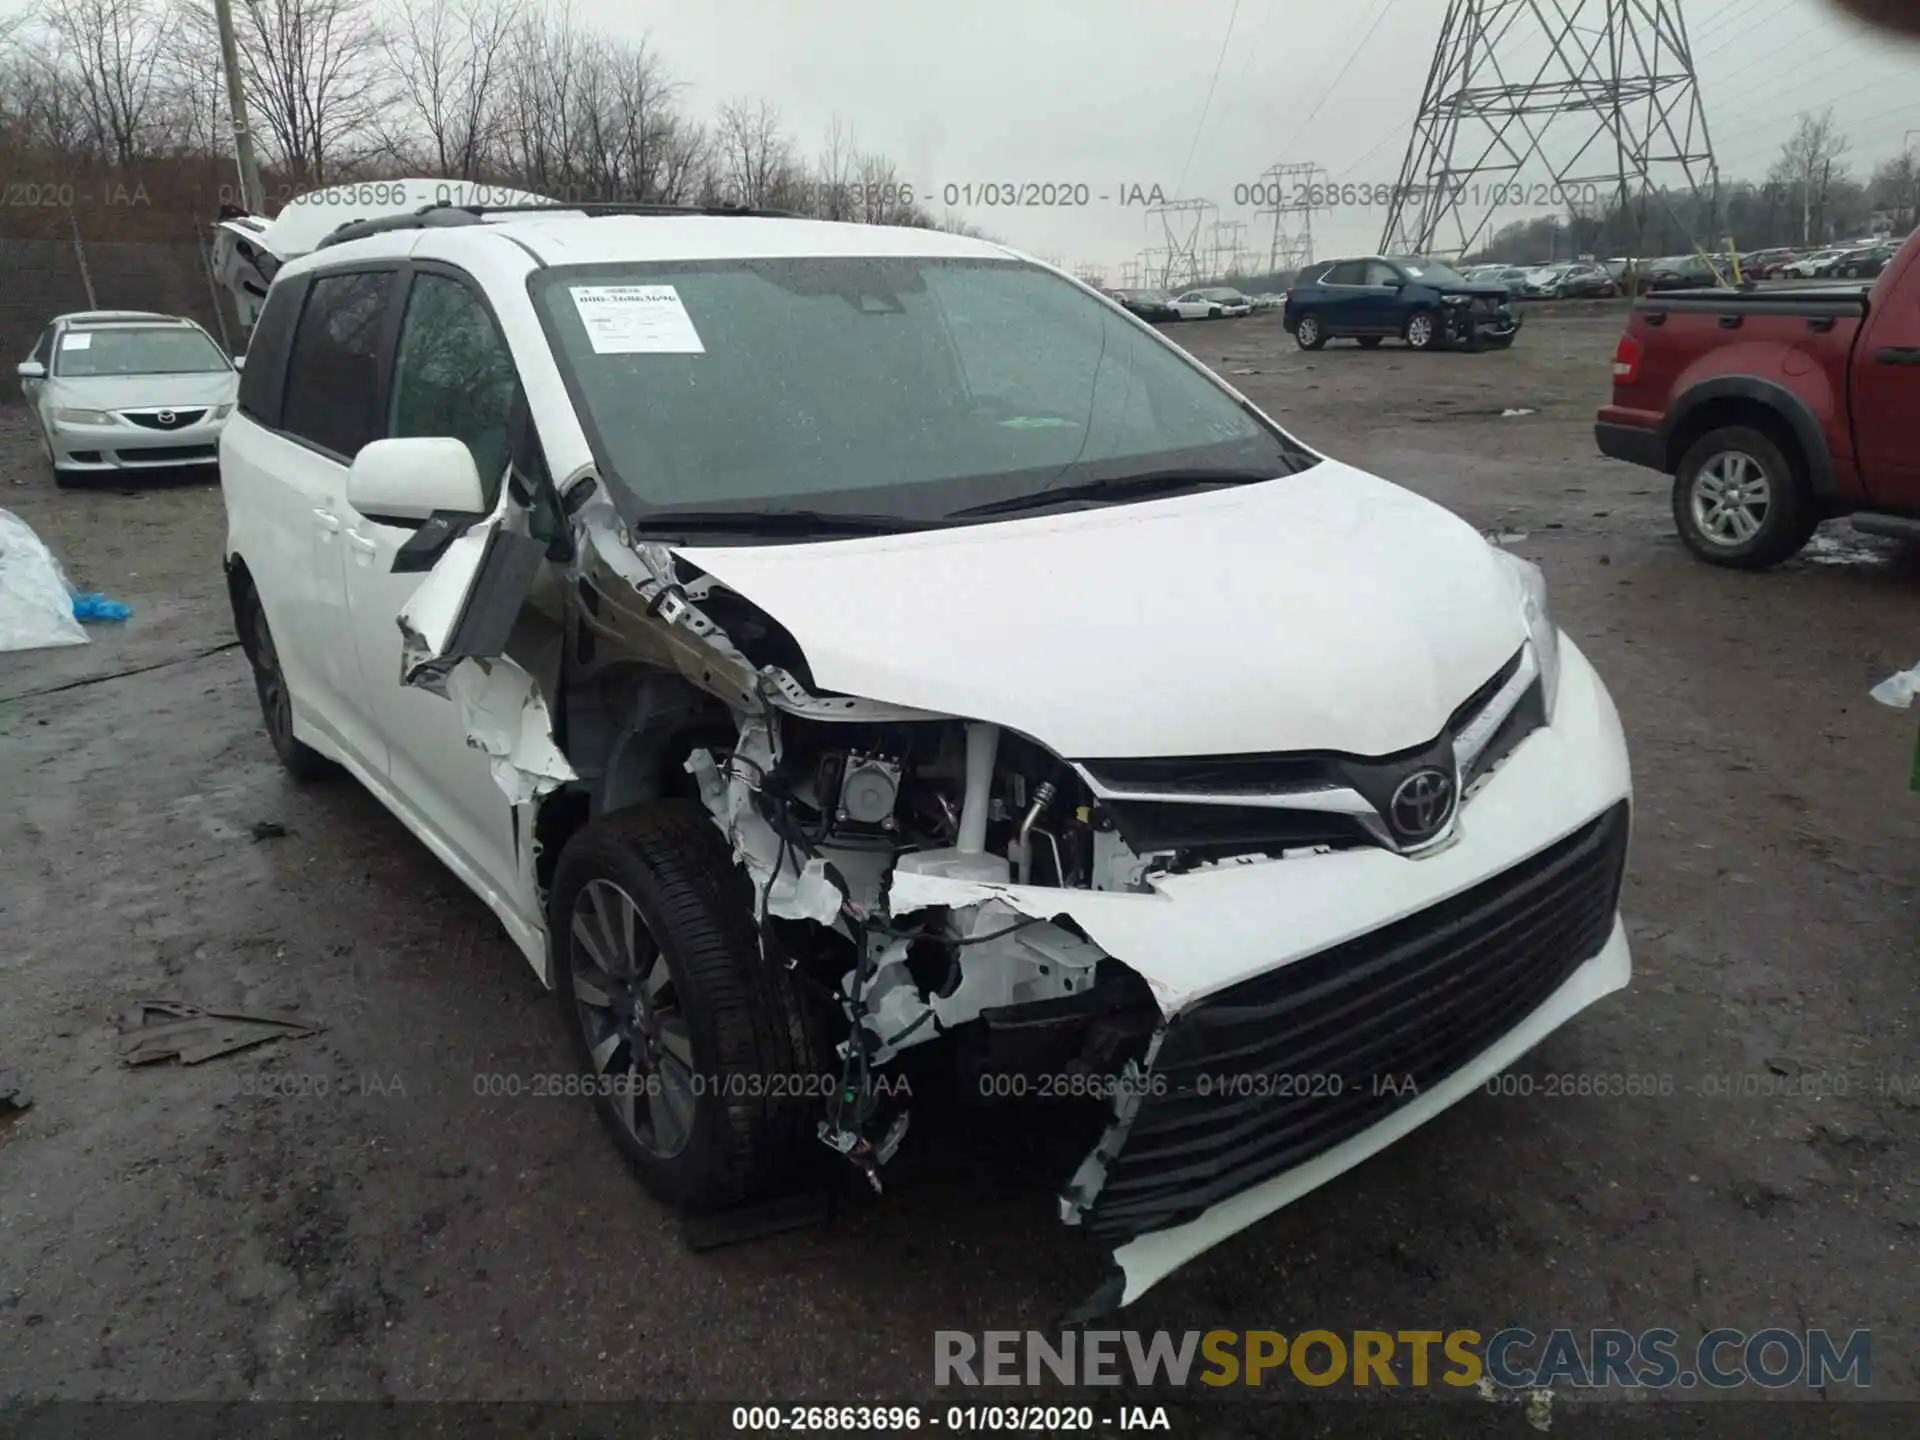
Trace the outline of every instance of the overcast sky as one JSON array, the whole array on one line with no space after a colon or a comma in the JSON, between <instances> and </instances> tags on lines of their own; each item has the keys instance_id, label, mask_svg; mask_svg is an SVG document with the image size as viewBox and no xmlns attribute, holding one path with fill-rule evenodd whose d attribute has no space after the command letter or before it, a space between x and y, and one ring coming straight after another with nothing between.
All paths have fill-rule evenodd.
<instances>
[{"instance_id":1,"label":"overcast sky","mask_svg":"<svg viewBox=\"0 0 1920 1440\"><path fill-rule=\"evenodd\" d=\"M739 94L770 99L799 143L811 152L837 112L861 145L887 152L939 215L946 187L1002 183L1088 186L1085 208L963 208L973 222L1028 252L1116 268L1147 244L1164 245L1163 221L1121 201L1126 186L1215 201L1221 222L1246 222L1240 238L1264 259L1273 225L1234 196L1275 162L1319 162L1339 179L1389 184L1396 178L1447 0L968 0L935 4L925 0L715 0L635 9L614 0L580 0L583 16L628 36L646 35L698 115ZM1707 117L1726 177L1761 177L1800 109L1831 104L1854 137L1854 172L1900 150L1905 130L1920 128L1920 49L1864 33L1818 0L1681 0L1702 75ZM1319 254L1375 247L1385 211L1356 204L1313 218ZM1515 48L1521 61L1544 50L1545 40ZM1604 13L1603 0L1583 0L1587 14Z\"/></svg>"}]
</instances>

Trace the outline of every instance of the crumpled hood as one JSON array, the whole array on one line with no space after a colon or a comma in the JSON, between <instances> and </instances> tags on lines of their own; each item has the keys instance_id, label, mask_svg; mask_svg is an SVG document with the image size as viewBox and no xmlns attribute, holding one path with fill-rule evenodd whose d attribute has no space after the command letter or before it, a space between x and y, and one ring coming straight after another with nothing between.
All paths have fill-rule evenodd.
<instances>
[{"instance_id":1,"label":"crumpled hood","mask_svg":"<svg viewBox=\"0 0 1920 1440\"><path fill-rule=\"evenodd\" d=\"M895 536L745 547L675 547L678 553L775 617L799 642L820 688L1005 725L1074 760L1327 749L1375 757L1432 741L1453 711L1509 660L1526 638L1518 579L1477 531L1444 509L1388 482L1327 459L1303 473L1264 484L1114 507Z\"/></svg>"},{"instance_id":2,"label":"crumpled hood","mask_svg":"<svg viewBox=\"0 0 1920 1440\"><path fill-rule=\"evenodd\" d=\"M54 376L50 382L59 404L109 410L167 407L182 408L210 407L236 399L239 375L231 370L218 372L121 376Z\"/></svg>"}]
</instances>

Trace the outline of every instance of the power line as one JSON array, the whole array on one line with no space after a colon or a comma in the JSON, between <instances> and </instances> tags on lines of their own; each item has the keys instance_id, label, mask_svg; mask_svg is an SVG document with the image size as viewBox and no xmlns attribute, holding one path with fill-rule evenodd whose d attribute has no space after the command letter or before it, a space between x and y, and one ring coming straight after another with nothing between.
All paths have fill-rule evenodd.
<instances>
[{"instance_id":1,"label":"power line","mask_svg":"<svg viewBox=\"0 0 1920 1440\"><path fill-rule=\"evenodd\" d=\"M1278 0L1268 0L1268 4L1260 22L1247 45L1247 57L1235 82L1234 87L1236 91L1242 90L1256 54L1258 46L1273 16Z\"/></svg>"},{"instance_id":2,"label":"power line","mask_svg":"<svg viewBox=\"0 0 1920 1440\"><path fill-rule=\"evenodd\" d=\"M1379 0L1379 7L1372 24L1329 85L1325 88L1304 120L1282 148L1280 153L1283 160L1323 107L1326 101L1343 80L1378 29L1395 0Z\"/></svg>"},{"instance_id":3,"label":"power line","mask_svg":"<svg viewBox=\"0 0 1920 1440\"><path fill-rule=\"evenodd\" d=\"M1175 196L1183 195L1187 175L1199 144L1231 39L1241 0L1233 0L1233 5L1199 120L1175 190Z\"/></svg>"}]
</instances>

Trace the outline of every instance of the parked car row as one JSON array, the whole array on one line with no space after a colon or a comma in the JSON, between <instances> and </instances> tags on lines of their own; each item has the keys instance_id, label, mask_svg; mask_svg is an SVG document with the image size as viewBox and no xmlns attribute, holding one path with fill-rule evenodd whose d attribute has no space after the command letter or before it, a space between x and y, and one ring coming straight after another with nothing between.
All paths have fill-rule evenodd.
<instances>
[{"instance_id":1,"label":"parked car row","mask_svg":"<svg viewBox=\"0 0 1920 1440\"><path fill-rule=\"evenodd\" d=\"M1261 304L1262 298L1271 302L1272 297L1249 297L1235 288L1222 286L1195 289L1173 296L1163 291L1148 289L1119 289L1105 291L1107 295L1141 318L1153 322L1244 317L1259 309L1275 308L1272 303Z\"/></svg>"},{"instance_id":2,"label":"parked car row","mask_svg":"<svg viewBox=\"0 0 1920 1440\"><path fill-rule=\"evenodd\" d=\"M1560 262L1536 267L1491 264L1472 267L1461 273L1473 283L1498 283L1505 286L1511 296L1518 299L1607 298L1620 294L1621 288L1617 277L1601 266L1588 262Z\"/></svg>"}]
</instances>

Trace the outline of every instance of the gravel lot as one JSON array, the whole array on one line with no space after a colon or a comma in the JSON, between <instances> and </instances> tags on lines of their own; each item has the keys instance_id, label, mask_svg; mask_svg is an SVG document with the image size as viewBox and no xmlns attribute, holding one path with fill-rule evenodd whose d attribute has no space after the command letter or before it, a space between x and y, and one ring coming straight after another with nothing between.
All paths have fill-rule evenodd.
<instances>
[{"instance_id":1,"label":"gravel lot","mask_svg":"<svg viewBox=\"0 0 1920 1440\"><path fill-rule=\"evenodd\" d=\"M52 488L17 406L0 410L0 498L57 549L78 584L132 602L136 617L79 649L0 656L0 1069L21 1071L36 1103L0 1127L0 1398L930 1400L933 1331L1047 1328L1098 1280L1098 1264L1056 1229L1038 1140L966 1116L926 1118L888 1173L889 1193L797 1233L698 1255L625 1171L582 1101L480 1095L476 1077L566 1069L559 1015L479 903L352 782L296 790L273 762L225 607L219 491L204 480L69 493ZM1874 1394L1919 1399L1914 1246L1920 1231L1920 1074L1913 891L1920 799L1908 793L1914 723L1867 700L1873 683L1920 658L1915 558L1831 525L1800 560L1764 577L1715 572L1690 560L1673 535L1663 478L1599 459L1589 433L1622 312L1597 304L1534 314L1513 351L1474 356L1337 346L1303 355L1272 316L1181 326L1172 333L1313 444L1444 502L1546 567L1560 621L1611 684L1634 751L1639 808L1624 907L1635 941L1636 979L1528 1057L1531 1098L1477 1096L1382 1156L1216 1250L1151 1293L1121 1323L1141 1329L1571 1327L1874 1327ZM299 1007L324 1033L189 1067L124 1068L114 1056L116 1016L152 996L251 1008ZM1669 1076L1667 1097L1546 1096L1550 1076ZM1204 612L1208 576L1190 574L1188 599Z\"/></svg>"}]
</instances>

